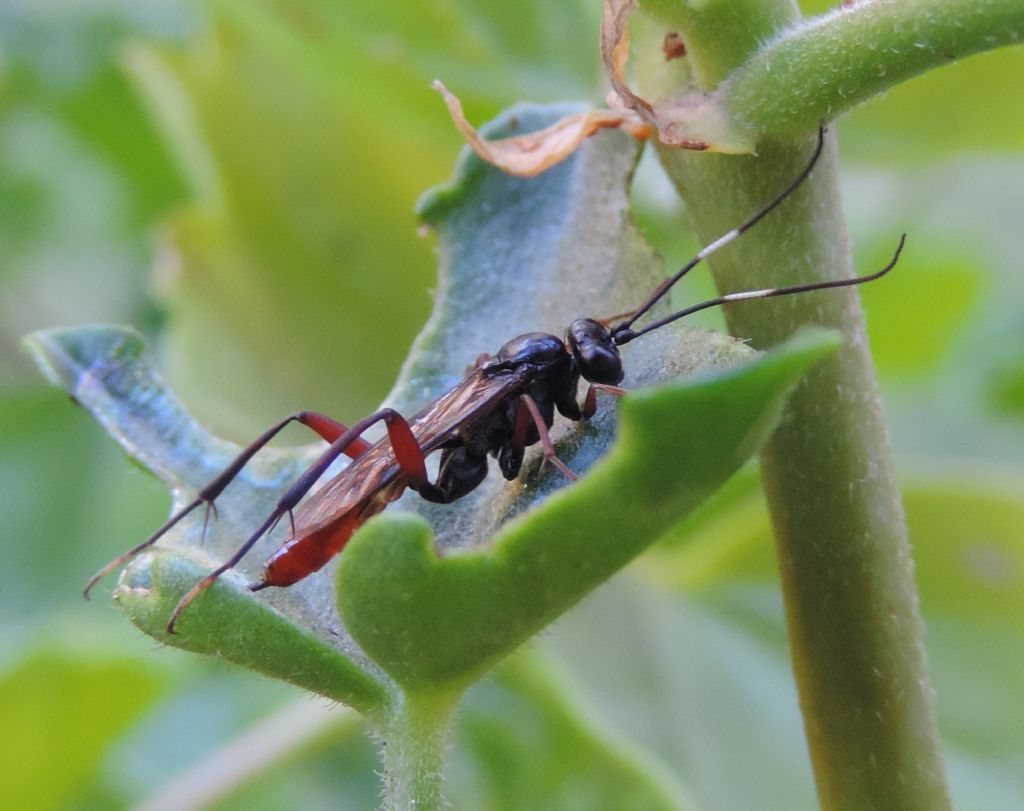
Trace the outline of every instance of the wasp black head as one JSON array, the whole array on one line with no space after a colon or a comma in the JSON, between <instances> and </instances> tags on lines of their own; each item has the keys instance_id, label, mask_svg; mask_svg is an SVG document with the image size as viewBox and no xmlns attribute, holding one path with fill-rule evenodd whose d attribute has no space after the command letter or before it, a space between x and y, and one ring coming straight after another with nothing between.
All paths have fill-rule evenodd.
<instances>
[{"instance_id":1,"label":"wasp black head","mask_svg":"<svg viewBox=\"0 0 1024 811\"><path fill-rule=\"evenodd\" d=\"M590 382L611 385L618 385L624 377L620 354L607 329L600 322L587 318L575 320L569 327L566 334L566 340L577 364L582 377Z\"/></svg>"}]
</instances>

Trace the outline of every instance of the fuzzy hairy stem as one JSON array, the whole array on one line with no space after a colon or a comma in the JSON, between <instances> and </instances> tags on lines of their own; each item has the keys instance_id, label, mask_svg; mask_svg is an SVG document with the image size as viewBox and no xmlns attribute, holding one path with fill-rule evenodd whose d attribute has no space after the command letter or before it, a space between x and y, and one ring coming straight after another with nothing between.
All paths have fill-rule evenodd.
<instances>
[{"instance_id":1,"label":"fuzzy hairy stem","mask_svg":"<svg viewBox=\"0 0 1024 811\"><path fill-rule=\"evenodd\" d=\"M441 811L446 805L443 796L443 770L444 752L455 696L437 695L429 693L406 693L393 715L383 726L383 744L381 751L384 765L383 802L383 811Z\"/></svg>"},{"instance_id":2,"label":"fuzzy hairy stem","mask_svg":"<svg viewBox=\"0 0 1024 811\"><path fill-rule=\"evenodd\" d=\"M733 142L752 144L766 138L797 137L910 78L975 53L1024 42L1024 5L1017 0L865 0L808 20L799 20L796 5L788 0L765 3L748 0L688 2L677 0L642 0L642 8L662 24L682 33L693 78L701 91L713 91L709 99L720 120L727 123ZM645 48L658 52L651 42Z\"/></svg>"},{"instance_id":3,"label":"fuzzy hairy stem","mask_svg":"<svg viewBox=\"0 0 1024 811\"><path fill-rule=\"evenodd\" d=\"M1002 46L1024 43L1024 5L1017 0L904 0L900 2L864 2L847 9L839 9L791 29L761 49L735 71L721 87L721 101L738 127L753 135L788 136L806 132L907 79L972 54Z\"/></svg>"},{"instance_id":4,"label":"fuzzy hairy stem","mask_svg":"<svg viewBox=\"0 0 1024 811\"><path fill-rule=\"evenodd\" d=\"M940 809L948 806L923 648L923 634L905 526L857 295L853 290L833 290L779 301L738 304L727 313L730 330L766 348L802 324L817 323L840 329L846 338L840 352L811 371L790 397L786 418L762 452L763 476L776 536L794 667L822 807L827 809L870 808ZM836 187L834 148L830 147L808 188L713 265L717 282L724 290L853 276ZM718 189L713 201L692 199L699 230L705 241L737 220L737 214L798 168L811 144L781 144L763 148L761 159L669 155L672 176L686 189Z\"/></svg>"},{"instance_id":5,"label":"fuzzy hairy stem","mask_svg":"<svg viewBox=\"0 0 1024 811\"><path fill-rule=\"evenodd\" d=\"M949 806L923 646L924 636L900 496L897 488L858 296L848 289L732 306L726 315L731 332L766 349L805 324L820 324L839 329L846 338L839 354L811 371L790 399L787 416L762 453L764 482L776 535L793 660L820 801L824 809L889 808L935 811ZM852 104L894 82L890 58L897 36L910 49L930 24L933 44L919 60L907 60L903 77L936 64L935 55L956 31L971 30L974 43L1007 41L1006 18L1022 16L1001 2L969 4L990 10L987 18L972 12L965 27L935 2L871 3L785 35L759 52L758 41L769 42L795 10L789 2L747 4L735 38L726 33L736 9L712 0L694 11L689 5L655 1L657 15L678 25L693 61L692 75L707 89L720 84L735 119L755 123L760 130L757 158L696 154L662 148L660 158L685 199L705 245L747 217L796 175L809 153L813 130L824 111L834 111L837 94ZM854 276L840 204L834 142L830 143L810 182L762 225L711 260L715 280L722 292ZM813 100L816 90L800 70L830 76L833 26L855 19L889 28L889 53L862 40L849 46L843 58L859 66L860 86L830 84ZM791 68L780 77L761 60L797 46L807 57L778 63ZM656 73L641 90L663 95ZM654 52L658 42L636 40L636 51ZM958 54L980 49L981 45L958 48Z\"/></svg>"}]
</instances>

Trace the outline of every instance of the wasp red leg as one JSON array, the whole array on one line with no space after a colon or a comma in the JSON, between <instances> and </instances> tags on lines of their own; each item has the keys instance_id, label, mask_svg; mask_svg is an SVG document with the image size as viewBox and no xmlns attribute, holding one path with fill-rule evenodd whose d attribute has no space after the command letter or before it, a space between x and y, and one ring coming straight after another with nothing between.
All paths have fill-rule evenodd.
<instances>
[{"instance_id":1,"label":"wasp red leg","mask_svg":"<svg viewBox=\"0 0 1024 811\"><path fill-rule=\"evenodd\" d=\"M599 323L607 328L611 326L614 322L632 315L634 311L632 310L610 316L594 319Z\"/></svg>"},{"instance_id":2,"label":"wasp red leg","mask_svg":"<svg viewBox=\"0 0 1024 811\"><path fill-rule=\"evenodd\" d=\"M603 391L618 397L624 396L628 394L630 390L617 386L600 383L589 383L590 389Z\"/></svg>"},{"instance_id":3,"label":"wasp red leg","mask_svg":"<svg viewBox=\"0 0 1024 811\"><path fill-rule=\"evenodd\" d=\"M297 422L308 427L329 442L334 442L351 430L347 427L324 415L314 412L303 411L290 415L269 428L248 446L214 479L199 492L198 496L200 500L212 503L251 459L279 433L292 422ZM357 435L340 451L354 460L370 447L370 443Z\"/></svg>"},{"instance_id":4,"label":"wasp red leg","mask_svg":"<svg viewBox=\"0 0 1024 811\"><path fill-rule=\"evenodd\" d=\"M615 396L623 396L628 394L628 390L617 386L597 383L590 383L584 401L584 405L582 411L584 418L589 419L596 413L597 407L597 403L596 394L598 390L604 391Z\"/></svg>"},{"instance_id":5,"label":"wasp red leg","mask_svg":"<svg viewBox=\"0 0 1024 811\"><path fill-rule=\"evenodd\" d=\"M578 478L574 472L557 457L547 426L534 399L527 393L520 395L520 400L524 403L538 430L539 438L545 458L569 480L574 481Z\"/></svg>"},{"instance_id":6,"label":"wasp red leg","mask_svg":"<svg viewBox=\"0 0 1024 811\"><path fill-rule=\"evenodd\" d=\"M342 454L351 455L353 447L359 447L361 454L369 445L360 435L378 422L384 421L396 458L403 473L414 484L427 483L425 458L406 419L392 409L382 409L346 430L334 439L326 451L295 481L278 502L274 510L255 532L220 566L198 582L181 599L173 611L167 623L167 631L173 635L175 623L187 606L216 581L222 574L236 565L262 536L268 532L285 514L289 514L336 460ZM265 585L258 583L249 590L258 590Z\"/></svg>"},{"instance_id":7,"label":"wasp red leg","mask_svg":"<svg viewBox=\"0 0 1024 811\"><path fill-rule=\"evenodd\" d=\"M303 495L341 453L356 457L370 447L370 443L361 438L361 434L377 423L383 421L398 464L404 475L415 487L427 483L425 456L417 441L407 420L398 412L389 408L383 408L346 430L333 440L331 445L314 465L303 474L292 489L297 489L311 475L312 479L302 490ZM358 453L353 453L353 446L358 446Z\"/></svg>"},{"instance_id":8,"label":"wasp red leg","mask_svg":"<svg viewBox=\"0 0 1024 811\"><path fill-rule=\"evenodd\" d=\"M532 413L528 407L525 409L517 409L511 442L512 446L521 454L525 448L527 435L530 423L532 419ZM529 395L525 395L523 399L529 398L532 401Z\"/></svg>"},{"instance_id":9,"label":"wasp red leg","mask_svg":"<svg viewBox=\"0 0 1024 811\"><path fill-rule=\"evenodd\" d=\"M385 422L391 444L397 461L403 473L413 486L418 487L425 486L428 482L425 460L425 456L416 439L409 424L403 416L397 412L390 409L383 409L380 413Z\"/></svg>"},{"instance_id":10,"label":"wasp red leg","mask_svg":"<svg viewBox=\"0 0 1024 811\"><path fill-rule=\"evenodd\" d=\"M324 415L314 412L304 411L294 413L269 428L248 446L219 474L198 493L195 499L173 515L155 532L144 541L121 554L97 572L87 583L83 590L83 596L88 600L91 591L102 578L123 565L154 544L180 521L200 505L206 503L208 510L204 523L203 535L204 539L210 511L216 516L215 500L256 453L292 422L298 422L310 428L328 442L333 442L348 430L345 426ZM343 451L352 458L356 458L370 448L370 443L357 437Z\"/></svg>"}]
</instances>

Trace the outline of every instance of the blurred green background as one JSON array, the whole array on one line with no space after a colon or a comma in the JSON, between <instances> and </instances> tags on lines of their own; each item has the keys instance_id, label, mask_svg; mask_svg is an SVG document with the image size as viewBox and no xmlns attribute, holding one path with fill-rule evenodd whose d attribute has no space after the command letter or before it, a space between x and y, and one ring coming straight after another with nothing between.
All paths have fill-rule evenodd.
<instances>
[{"instance_id":1,"label":"blurred green background","mask_svg":"<svg viewBox=\"0 0 1024 811\"><path fill-rule=\"evenodd\" d=\"M413 207L421 192L447 178L461 144L428 81L440 77L463 98L470 120L480 123L515 101L601 100L596 0L528 1L511 6L491 0L374 4L321 0L85 0L75 3L5 0L0 10L0 504L4 566L0 603L0 766L9 807L29 810L129 808L202 763L218 766L197 785L233 784L231 765L263 764L241 788L188 808L373 808L377 797L374 751L355 721L331 717L295 690L199 657L155 648L102 599L83 604L79 587L95 569L162 522L169 500L156 482L132 467L90 418L44 382L17 343L31 329L99 322L129 323L147 333L164 374L197 415L218 433L242 441L297 407L321 410L349 423L376 407L429 311L435 270L431 241L418 236ZM975 57L898 87L840 122L844 194L858 268L880 266L901 230L912 235L900 271L863 292L915 546L941 728L957 807L993 811L1024 808L1024 108L1024 52L1018 47ZM454 808L618 808L630 794L636 762L674 791L684 786L700 808L812 808L814 796L788 664L771 547L752 475L746 475L684 528L564 620L539 643L550 681L513 667L473 691L458 724L452 753L451 792ZM695 250L669 186L646 158L634 192L638 221L671 266ZM702 278L681 294L692 300L711 288ZM310 729L285 747L280 729Z\"/></svg>"}]
</instances>

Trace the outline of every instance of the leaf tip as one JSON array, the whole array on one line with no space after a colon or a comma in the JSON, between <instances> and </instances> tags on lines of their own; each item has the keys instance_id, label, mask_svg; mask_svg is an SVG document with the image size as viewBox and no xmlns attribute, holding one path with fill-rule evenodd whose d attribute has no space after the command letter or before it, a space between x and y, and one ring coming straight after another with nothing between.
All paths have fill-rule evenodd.
<instances>
[{"instance_id":1,"label":"leaf tip","mask_svg":"<svg viewBox=\"0 0 1024 811\"><path fill-rule=\"evenodd\" d=\"M121 361L139 358L144 349L144 339L131 328L108 325L95 325L70 328L58 328L36 331L22 338L21 345L34 359L46 377L53 385L63 388L73 395L78 388L83 378L105 366Z\"/></svg>"}]
</instances>

